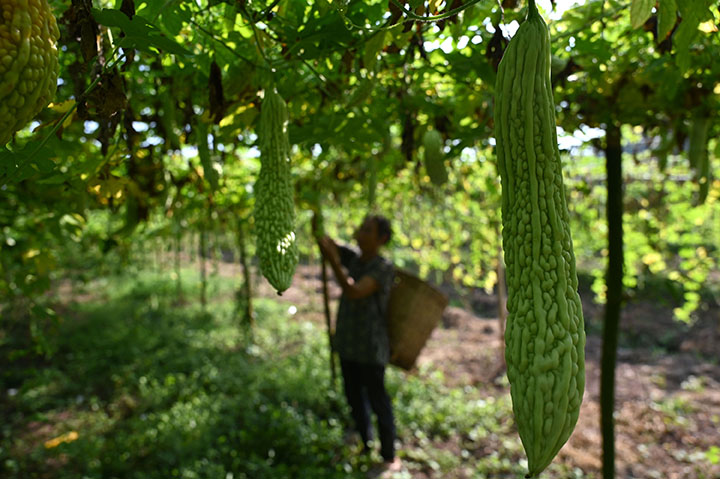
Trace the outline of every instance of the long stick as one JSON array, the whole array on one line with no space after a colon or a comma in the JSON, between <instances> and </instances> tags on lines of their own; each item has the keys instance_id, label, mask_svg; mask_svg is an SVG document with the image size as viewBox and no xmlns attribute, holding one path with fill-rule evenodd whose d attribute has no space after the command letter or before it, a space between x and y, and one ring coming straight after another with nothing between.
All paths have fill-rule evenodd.
<instances>
[{"instance_id":1,"label":"long stick","mask_svg":"<svg viewBox=\"0 0 720 479\"><path fill-rule=\"evenodd\" d=\"M200 221L199 255L200 266L201 288L200 295L201 305L204 311L207 304L207 281L206 258L206 252L207 248L206 243L206 225L204 219Z\"/></svg>"},{"instance_id":2,"label":"long stick","mask_svg":"<svg viewBox=\"0 0 720 479\"><path fill-rule=\"evenodd\" d=\"M325 316L328 336L330 356L331 384L333 390L336 386L337 378L334 353L333 338L331 327L331 316L329 302L328 281L327 266L321 252L321 262L323 290L323 296Z\"/></svg>"},{"instance_id":3,"label":"long stick","mask_svg":"<svg viewBox=\"0 0 720 479\"><path fill-rule=\"evenodd\" d=\"M611 124L607 126L606 134L607 202L608 240L608 265L606 281L607 291L603 332L601 367L600 401L601 405L601 425L603 448L603 479L615 479L615 452L614 421L613 417L615 397L615 374L619 323L622 306L623 274L623 246L622 159L621 131L617 125Z\"/></svg>"},{"instance_id":4,"label":"long stick","mask_svg":"<svg viewBox=\"0 0 720 479\"><path fill-rule=\"evenodd\" d=\"M242 221L238 221L237 235L240 260L243 270L243 288L245 299L245 311L243 321L249 330L254 329L254 324L252 300L252 292L251 275L247 258L246 241L244 231L244 225Z\"/></svg>"},{"instance_id":5,"label":"long stick","mask_svg":"<svg viewBox=\"0 0 720 479\"><path fill-rule=\"evenodd\" d=\"M176 278L176 293L177 301L181 302L182 298L182 290L181 267L181 240L182 230L179 225L175 234L175 259L174 266Z\"/></svg>"}]
</instances>

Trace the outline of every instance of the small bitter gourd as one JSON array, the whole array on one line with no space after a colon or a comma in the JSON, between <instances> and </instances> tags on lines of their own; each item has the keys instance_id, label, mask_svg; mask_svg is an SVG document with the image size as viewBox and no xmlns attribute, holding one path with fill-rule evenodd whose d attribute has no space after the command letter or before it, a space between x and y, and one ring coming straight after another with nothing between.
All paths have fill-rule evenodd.
<instances>
[{"instance_id":1,"label":"small bitter gourd","mask_svg":"<svg viewBox=\"0 0 720 479\"><path fill-rule=\"evenodd\" d=\"M59 70L57 46L59 32L56 21L46 0L3 0L0 9L0 145L4 145L10 141L14 133L23 127L46 106L52 101L55 95Z\"/></svg>"},{"instance_id":2,"label":"small bitter gourd","mask_svg":"<svg viewBox=\"0 0 720 479\"><path fill-rule=\"evenodd\" d=\"M288 116L287 105L275 88L267 88L262 103L258 132L261 163L261 169L255 187L256 196L254 213L259 261L262 274L281 295L290 285L298 262L298 252L295 233L294 191L291 180L290 149L288 130Z\"/></svg>"},{"instance_id":3,"label":"small bitter gourd","mask_svg":"<svg viewBox=\"0 0 720 479\"><path fill-rule=\"evenodd\" d=\"M434 129L429 129L423 136L424 160L425 169L433 184L440 186L447 182L448 176L444 161L445 157L443 149L444 147L444 141L440 132Z\"/></svg>"},{"instance_id":4,"label":"small bitter gourd","mask_svg":"<svg viewBox=\"0 0 720 479\"><path fill-rule=\"evenodd\" d=\"M690 123L688 145L688 159L691 167L699 170L702 166L703 156L706 152L707 140L707 135L710 123L710 118L700 114L694 114Z\"/></svg>"},{"instance_id":5,"label":"small bitter gourd","mask_svg":"<svg viewBox=\"0 0 720 479\"><path fill-rule=\"evenodd\" d=\"M568 214L557 141L554 105L550 77L551 60L548 28L537 9L534 0L530 0L527 17L508 46L498 70L495 105L496 148L502 185L502 233L508 285L508 310L505 357L514 413L520 437L528 458L529 478L545 469L572 433L578 418L585 382L584 353L585 335Z\"/></svg>"},{"instance_id":6,"label":"small bitter gourd","mask_svg":"<svg viewBox=\"0 0 720 479\"><path fill-rule=\"evenodd\" d=\"M711 122L709 116L701 114L695 113L691 119L689 134L688 157L690 165L695 171L695 178L699 185L698 204L702 204L706 200L709 190L710 178L709 157L707 149L707 137Z\"/></svg>"},{"instance_id":7,"label":"small bitter gourd","mask_svg":"<svg viewBox=\"0 0 720 479\"><path fill-rule=\"evenodd\" d=\"M162 89L159 95L161 110L158 112L161 125L164 131L164 136L166 143L167 150L176 150L180 149L180 139L175 129L176 125L176 111L175 104L168 85L168 87Z\"/></svg>"}]
</instances>

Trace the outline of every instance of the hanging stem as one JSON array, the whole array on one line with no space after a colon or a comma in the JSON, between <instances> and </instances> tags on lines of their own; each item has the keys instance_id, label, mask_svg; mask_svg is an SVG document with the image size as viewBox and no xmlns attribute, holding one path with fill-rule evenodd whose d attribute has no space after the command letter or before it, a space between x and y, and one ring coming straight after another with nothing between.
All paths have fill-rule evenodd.
<instances>
[{"instance_id":1,"label":"hanging stem","mask_svg":"<svg viewBox=\"0 0 720 479\"><path fill-rule=\"evenodd\" d=\"M254 36L258 50L265 61L270 68L273 72L275 71L272 64L270 60L266 55L264 50L260 42L260 41L256 25L253 21L249 21L250 25L253 31Z\"/></svg>"},{"instance_id":2,"label":"hanging stem","mask_svg":"<svg viewBox=\"0 0 720 479\"><path fill-rule=\"evenodd\" d=\"M265 65L261 65L256 63L240 54L234 49L226 44L223 40L217 38L214 33L208 30L196 22L191 18L190 23L194 26L200 31L211 38L213 41L218 43L226 49L233 55L252 66L257 68L268 69Z\"/></svg>"},{"instance_id":3,"label":"hanging stem","mask_svg":"<svg viewBox=\"0 0 720 479\"><path fill-rule=\"evenodd\" d=\"M473 5L480 2L482 0L470 0L469 2L442 14L433 16L421 16L416 14L410 10L406 9L398 0L390 0L394 5L401 9L408 18L406 21L411 20L421 22L433 22L442 20L454 16Z\"/></svg>"},{"instance_id":4,"label":"hanging stem","mask_svg":"<svg viewBox=\"0 0 720 479\"><path fill-rule=\"evenodd\" d=\"M535 0L528 0L528 16L532 14L533 15L538 15L539 13L536 4Z\"/></svg>"}]
</instances>

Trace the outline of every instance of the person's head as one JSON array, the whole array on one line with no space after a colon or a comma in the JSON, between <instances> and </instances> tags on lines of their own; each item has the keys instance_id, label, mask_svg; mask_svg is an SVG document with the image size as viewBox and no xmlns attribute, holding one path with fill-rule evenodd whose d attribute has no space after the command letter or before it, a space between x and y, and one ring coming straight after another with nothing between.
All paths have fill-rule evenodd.
<instances>
[{"instance_id":1,"label":"person's head","mask_svg":"<svg viewBox=\"0 0 720 479\"><path fill-rule=\"evenodd\" d=\"M377 253L380 247L387 243L391 238L392 232L389 220L385 217L381 215L367 215L364 219L361 225L355 232L354 236L362 253Z\"/></svg>"}]
</instances>

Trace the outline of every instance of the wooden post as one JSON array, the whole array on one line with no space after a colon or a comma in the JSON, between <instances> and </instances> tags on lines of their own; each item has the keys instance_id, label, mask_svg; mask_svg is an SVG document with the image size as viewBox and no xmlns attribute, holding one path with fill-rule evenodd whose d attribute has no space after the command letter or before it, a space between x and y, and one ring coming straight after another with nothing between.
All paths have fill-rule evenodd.
<instances>
[{"instance_id":1,"label":"wooden post","mask_svg":"<svg viewBox=\"0 0 720 479\"><path fill-rule=\"evenodd\" d=\"M604 479L615 479L614 405L615 395L615 374L619 324L622 306L624 257L623 250L623 200L621 131L618 125L609 123L606 132L606 146L605 150L607 178L607 203L608 243L608 262L606 278L607 293L604 317L601 365L600 398L603 453L602 467Z\"/></svg>"},{"instance_id":2,"label":"wooden post","mask_svg":"<svg viewBox=\"0 0 720 479\"><path fill-rule=\"evenodd\" d=\"M206 258L206 234L205 223L202 219L200 222L200 233L199 250L200 272L201 284L200 299L202 308L205 309L207 302L206 292L207 290L207 281Z\"/></svg>"},{"instance_id":3,"label":"wooden post","mask_svg":"<svg viewBox=\"0 0 720 479\"><path fill-rule=\"evenodd\" d=\"M181 228L180 224L177 224L177 229L175 235L175 247L174 264L174 268L176 276L176 296L178 301L182 301L182 292L181 269Z\"/></svg>"},{"instance_id":4,"label":"wooden post","mask_svg":"<svg viewBox=\"0 0 720 479\"><path fill-rule=\"evenodd\" d=\"M331 317L329 301L328 281L327 266L321 251L320 256L321 264L324 308L329 345L331 380L331 387L334 391L336 387L337 377L335 361L333 334L332 332Z\"/></svg>"},{"instance_id":5,"label":"wooden post","mask_svg":"<svg viewBox=\"0 0 720 479\"><path fill-rule=\"evenodd\" d=\"M243 225L243 222L239 219L237 229L237 236L240 262L243 270L243 289L245 302L244 313L242 322L248 329L252 330L254 327L254 322L252 302L252 286L251 281L252 279L247 257L246 242Z\"/></svg>"}]
</instances>

